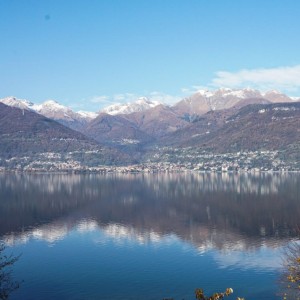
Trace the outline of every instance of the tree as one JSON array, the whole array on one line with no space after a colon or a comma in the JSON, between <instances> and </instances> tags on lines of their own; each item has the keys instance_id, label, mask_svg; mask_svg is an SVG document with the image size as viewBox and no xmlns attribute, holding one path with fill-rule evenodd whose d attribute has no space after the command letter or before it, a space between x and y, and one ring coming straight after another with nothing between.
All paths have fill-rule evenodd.
<instances>
[{"instance_id":1,"label":"tree","mask_svg":"<svg viewBox=\"0 0 300 300\"><path fill-rule=\"evenodd\" d=\"M224 291L226 292L214 293L213 295L209 296L205 296L204 293L203 289L199 289L199 288L195 290L195 293L196 299L201 300L219 300L224 299L225 296L228 296L232 294L233 293L233 289L232 288L228 288ZM162 300L175 300L172 298L166 298ZM246 300L243 298L239 298L238 296L237 300Z\"/></svg>"},{"instance_id":2,"label":"tree","mask_svg":"<svg viewBox=\"0 0 300 300\"><path fill-rule=\"evenodd\" d=\"M224 291L226 292L216 293L214 293L214 294L210 296L206 296L204 295L204 291L201 289L196 289L195 292L196 299L205 300L217 300L224 299L225 296L228 296L232 294L233 293L233 289L232 288L228 288ZM242 298L237 298L237 300L245 300Z\"/></svg>"},{"instance_id":3,"label":"tree","mask_svg":"<svg viewBox=\"0 0 300 300\"><path fill-rule=\"evenodd\" d=\"M300 245L299 241L297 242L291 243L287 248L285 255L285 261L284 259L285 269L286 271L284 272L283 281L285 291L284 294L284 300L300 300Z\"/></svg>"},{"instance_id":4,"label":"tree","mask_svg":"<svg viewBox=\"0 0 300 300\"><path fill-rule=\"evenodd\" d=\"M8 256L4 254L5 246L3 243L0 243L0 299L2 300L6 300L12 292L19 288L20 284L16 281L13 281L11 275L12 271L11 268L14 264L19 258L19 256L15 256L11 255Z\"/></svg>"}]
</instances>

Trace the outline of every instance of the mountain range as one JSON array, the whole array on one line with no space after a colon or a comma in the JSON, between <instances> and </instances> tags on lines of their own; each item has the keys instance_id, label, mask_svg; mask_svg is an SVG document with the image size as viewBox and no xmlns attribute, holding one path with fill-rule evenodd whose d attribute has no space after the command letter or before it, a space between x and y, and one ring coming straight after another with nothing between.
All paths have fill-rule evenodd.
<instances>
[{"instance_id":1,"label":"mountain range","mask_svg":"<svg viewBox=\"0 0 300 300\"><path fill-rule=\"evenodd\" d=\"M146 161L154 154L157 148L180 149L191 148L214 153L227 153L239 151L257 151L271 150L282 151L283 155L293 160L300 161L300 104L299 99L291 98L277 91L270 91L265 93L251 89L235 90L223 88L215 91L201 90L173 105L167 105L141 97L132 103L112 105L101 110L97 113L85 112L77 112L52 100L47 101L41 104L34 104L30 101L8 97L0 100L0 132L1 136L0 153L2 158L17 157L49 152L65 153L69 152L82 154L75 156L85 161L90 160L87 164L122 164ZM99 153L87 158L86 152Z\"/></svg>"}]
</instances>

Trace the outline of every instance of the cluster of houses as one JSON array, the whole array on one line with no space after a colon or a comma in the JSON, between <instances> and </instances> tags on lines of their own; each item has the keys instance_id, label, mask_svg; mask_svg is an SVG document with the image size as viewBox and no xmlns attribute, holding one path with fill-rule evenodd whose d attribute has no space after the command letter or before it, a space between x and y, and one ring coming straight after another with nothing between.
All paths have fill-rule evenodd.
<instances>
[{"instance_id":1,"label":"cluster of houses","mask_svg":"<svg viewBox=\"0 0 300 300\"><path fill-rule=\"evenodd\" d=\"M252 152L242 152L219 154L202 153L193 155L189 154L184 157L179 155L175 157L177 161L167 161L167 157L158 157L156 154L155 161L149 160L141 164L121 166L110 166L104 165L88 166L74 159L63 159L50 153L45 153L40 159L31 161L26 158L19 162L14 164L13 168L4 166L0 167L0 171L38 172L61 172L84 173L146 173L177 172L193 171L196 172L277 172L300 171L295 162L288 163L280 159L277 151L254 151Z\"/></svg>"}]
</instances>

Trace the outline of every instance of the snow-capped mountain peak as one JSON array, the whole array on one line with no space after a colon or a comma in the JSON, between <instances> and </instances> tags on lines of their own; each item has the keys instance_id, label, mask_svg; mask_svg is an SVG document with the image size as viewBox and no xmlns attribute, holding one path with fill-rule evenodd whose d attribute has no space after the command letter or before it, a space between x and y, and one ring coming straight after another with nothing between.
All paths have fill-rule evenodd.
<instances>
[{"instance_id":1,"label":"snow-capped mountain peak","mask_svg":"<svg viewBox=\"0 0 300 300\"><path fill-rule=\"evenodd\" d=\"M9 97L5 97L7 98L0 99L0 102L9 106L10 106L22 109L32 109L34 105L33 103L27 100L23 99L18 99L15 97L11 96Z\"/></svg>"},{"instance_id":2,"label":"snow-capped mountain peak","mask_svg":"<svg viewBox=\"0 0 300 300\"><path fill-rule=\"evenodd\" d=\"M66 106L59 104L57 101L53 100L48 100L43 103L39 105L35 105L34 107L35 111L49 118L51 118L55 120L64 120L69 121L76 120L84 118L84 116L75 112L70 108Z\"/></svg>"},{"instance_id":3,"label":"snow-capped mountain peak","mask_svg":"<svg viewBox=\"0 0 300 300\"><path fill-rule=\"evenodd\" d=\"M81 116L83 118L89 119L93 119L97 117L98 115L98 113L94 112L82 111L78 111L77 114Z\"/></svg>"},{"instance_id":4,"label":"snow-capped mountain peak","mask_svg":"<svg viewBox=\"0 0 300 300\"><path fill-rule=\"evenodd\" d=\"M211 97L215 94L213 92L208 90L202 89L198 90L197 89L197 94L198 94L207 98L210 97Z\"/></svg>"},{"instance_id":5,"label":"snow-capped mountain peak","mask_svg":"<svg viewBox=\"0 0 300 300\"><path fill-rule=\"evenodd\" d=\"M289 102L293 101L293 99L284 94L279 91L275 90L271 90L264 93L262 93L263 97L268 100L272 102L280 102L282 103Z\"/></svg>"},{"instance_id":6,"label":"snow-capped mountain peak","mask_svg":"<svg viewBox=\"0 0 300 300\"><path fill-rule=\"evenodd\" d=\"M269 90L271 91L267 91L261 94L264 96L270 94L278 94L276 95L280 94L280 95L284 94L277 90Z\"/></svg>"},{"instance_id":7,"label":"snow-capped mountain peak","mask_svg":"<svg viewBox=\"0 0 300 300\"><path fill-rule=\"evenodd\" d=\"M220 89L215 91L214 96L229 97L236 97L241 99L250 98L257 98L262 96L260 92L257 90L249 88L239 89L221 88Z\"/></svg>"},{"instance_id":8,"label":"snow-capped mountain peak","mask_svg":"<svg viewBox=\"0 0 300 300\"><path fill-rule=\"evenodd\" d=\"M48 100L40 104L34 104L26 100L20 99L13 97L9 97L0 99L0 103L19 108L33 111L48 118L52 119L72 129L80 131L88 122L97 117L97 113L91 112L79 111L81 112L75 112L70 108L60 104L56 101L52 100Z\"/></svg>"},{"instance_id":9,"label":"snow-capped mountain peak","mask_svg":"<svg viewBox=\"0 0 300 300\"><path fill-rule=\"evenodd\" d=\"M247 105L247 103L262 103L263 100L268 102L272 102L276 103L279 102L284 103L288 102L297 101L292 99L284 94L277 91L271 91L264 93L262 93L258 90L250 88L239 89L223 88L211 91L207 90L199 90L193 95L178 102L174 107L177 112L181 114L191 114L189 115L203 114L209 111L228 109L237 105Z\"/></svg>"},{"instance_id":10,"label":"snow-capped mountain peak","mask_svg":"<svg viewBox=\"0 0 300 300\"><path fill-rule=\"evenodd\" d=\"M53 100L49 99L51 100L47 100L43 103L45 106L54 107L63 107L63 105L60 105L57 101Z\"/></svg>"},{"instance_id":11,"label":"snow-capped mountain peak","mask_svg":"<svg viewBox=\"0 0 300 300\"><path fill-rule=\"evenodd\" d=\"M71 111L71 109L58 103L57 101L53 100L48 100L43 103L39 105L35 105L35 110L39 112L41 111L45 111L58 112L65 111L63 112Z\"/></svg>"},{"instance_id":12,"label":"snow-capped mountain peak","mask_svg":"<svg viewBox=\"0 0 300 300\"><path fill-rule=\"evenodd\" d=\"M152 101L145 97L139 97L135 102L127 103L119 103L111 105L101 110L100 112L106 113L111 115L124 114L131 114L129 113L144 111L148 109L152 108L161 104L157 101Z\"/></svg>"},{"instance_id":13,"label":"snow-capped mountain peak","mask_svg":"<svg viewBox=\"0 0 300 300\"><path fill-rule=\"evenodd\" d=\"M249 88L241 89L234 89L222 87L222 88L215 90L211 90L203 89L197 90L196 94L194 95L199 95L205 98L218 98L235 97L241 99L262 97L261 93L257 90Z\"/></svg>"},{"instance_id":14,"label":"snow-capped mountain peak","mask_svg":"<svg viewBox=\"0 0 300 300\"><path fill-rule=\"evenodd\" d=\"M76 120L84 120L88 121L96 117L98 114L94 112L87 112L85 111L75 112L70 108L66 106L60 104L54 100L48 100L40 104L35 104L27 100L23 99L19 99L13 96L0 99L0 103L6 104L6 105L22 109L25 109L34 111L49 118L56 120L69 120L67 121Z\"/></svg>"}]
</instances>

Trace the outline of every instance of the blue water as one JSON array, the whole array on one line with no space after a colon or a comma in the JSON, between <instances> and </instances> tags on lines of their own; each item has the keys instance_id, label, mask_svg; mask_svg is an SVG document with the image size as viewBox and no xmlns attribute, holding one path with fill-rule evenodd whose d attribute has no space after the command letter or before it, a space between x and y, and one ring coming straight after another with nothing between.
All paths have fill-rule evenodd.
<instances>
[{"instance_id":1,"label":"blue water","mask_svg":"<svg viewBox=\"0 0 300 300\"><path fill-rule=\"evenodd\" d=\"M282 271L282 250L295 236L295 229L300 210L299 175L214 175L209 174L189 175L168 175L131 176L63 175L0 175L0 233L7 246L5 252L22 255L13 267L13 279L22 282L20 288L11 294L10 299L161 299L165 298L184 299L194 299L194 288L203 288L208 294L231 287L235 290L231 300L239 296L248 299L281 299L278 282Z\"/></svg>"}]
</instances>

